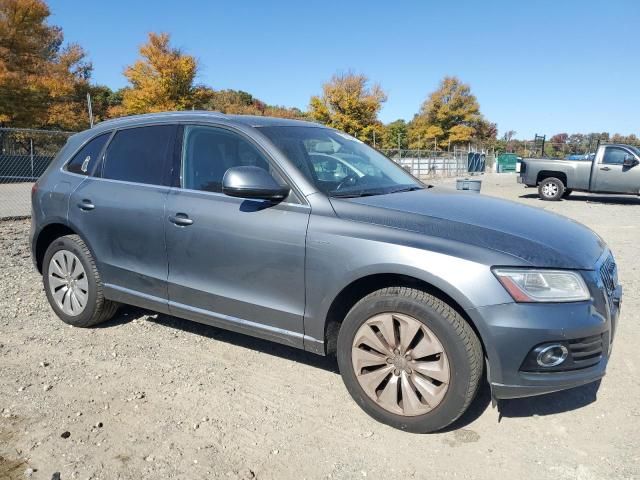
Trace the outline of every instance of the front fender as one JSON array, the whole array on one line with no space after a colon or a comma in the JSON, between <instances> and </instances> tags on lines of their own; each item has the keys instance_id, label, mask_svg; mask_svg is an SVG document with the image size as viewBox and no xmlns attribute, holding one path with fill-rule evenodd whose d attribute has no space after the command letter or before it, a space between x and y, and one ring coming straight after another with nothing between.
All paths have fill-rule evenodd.
<instances>
[{"instance_id":1,"label":"front fender","mask_svg":"<svg viewBox=\"0 0 640 480\"><path fill-rule=\"evenodd\" d=\"M325 324L329 310L337 295L356 281L373 275L392 274L408 276L427 283L447 294L465 310L481 306L512 302L511 298L497 280L490 270L491 263L461 258L440 251L426 250L415 244L404 245L383 240L315 231L310 224L307 246L306 269L306 306L304 322L305 337L312 343L324 343ZM395 235L414 236L408 233L395 231ZM476 247L467 245L469 251Z\"/></svg>"}]
</instances>

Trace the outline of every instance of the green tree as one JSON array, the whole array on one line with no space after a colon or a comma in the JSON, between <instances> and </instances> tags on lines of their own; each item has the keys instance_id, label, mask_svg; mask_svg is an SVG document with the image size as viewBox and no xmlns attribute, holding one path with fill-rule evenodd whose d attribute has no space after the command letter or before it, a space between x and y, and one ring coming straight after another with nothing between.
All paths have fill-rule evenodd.
<instances>
[{"instance_id":1,"label":"green tree","mask_svg":"<svg viewBox=\"0 0 640 480\"><path fill-rule=\"evenodd\" d=\"M124 89L120 89L115 91L111 90L108 86L102 85L92 85L88 88L91 95L92 105L92 109L94 117L94 121L101 121L110 117L109 112L113 109L122 105Z\"/></svg>"},{"instance_id":2,"label":"green tree","mask_svg":"<svg viewBox=\"0 0 640 480\"><path fill-rule=\"evenodd\" d=\"M374 130L377 138L382 138L384 130L382 123L378 120L377 116L387 96L380 86L376 84L370 86L368 78L361 74L348 73L334 75L331 80L323 85L323 92L321 96L313 96L310 101L309 114L312 119L345 132L371 144Z\"/></svg>"},{"instance_id":3,"label":"green tree","mask_svg":"<svg viewBox=\"0 0 640 480\"><path fill-rule=\"evenodd\" d=\"M399 119L390 123L385 126L384 135L381 143L383 148L388 149L404 149L408 148L408 126L405 120Z\"/></svg>"},{"instance_id":4,"label":"green tree","mask_svg":"<svg viewBox=\"0 0 640 480\"><path fill-rule=\"evenodd\" d=\"M441 148L445 148L456 143L462 143L470 141L474 138L479 123L483 120L480 111L479 105L476 98L471 92L469 85L462 83L457 77L445 77L441 82L439 88L431 94L422 105L419 113L414 118L409 129L409 142L411 148L427 148L436 142Z\"/></svg>"},{"instance_id":5,"label":"green tree","mask_svg":"<svg viewBox=\"0 0 640 480\"><path fill-rule=\"evenodd\" d=\"M194 80L197 73L198 65L195 58L170 45L170 36L165 33L149 33L148 42L140 47L140 59L125 69L124 74L131 86L123 91L122 105L113 107L110 112L113 116L124 114L138 114L142 113L189 109L194 106L195 94Z\"/></svg>"},{"instance_id":6,"label":"green tree","mask_svg":"<svg viewBox=\"0 0 640 480\"><path fill-rule=\"evenodd\" d=\"M88 123L84 98L89 86L88 80L93 69L80 45L72 44L63 47L63 37L61 28L47 24L50 12L43 0L0 0L0 124L7 124L16 127L50 127L70 129L84 128Z\"/></svg>"}]
</instances>

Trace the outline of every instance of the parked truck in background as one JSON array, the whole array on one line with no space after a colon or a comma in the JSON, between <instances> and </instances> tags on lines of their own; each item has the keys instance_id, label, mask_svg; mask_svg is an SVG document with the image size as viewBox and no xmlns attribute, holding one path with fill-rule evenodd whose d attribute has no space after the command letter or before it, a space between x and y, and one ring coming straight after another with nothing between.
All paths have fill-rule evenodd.
<instances>
[{"instance_id":1,"label":"parked truck in background","mask_svg":"<svg viewBox=\"0 0 640 480\"><path fill-rule=\"evenodd\" d=\"M516 166L516 171L519 175L517 181L529 187L537 187L541 200L556 201L567 196L573 191L640 195L640 149L634 146L619 144L603 144L598 146L595 154L586 153L582 158L573 160L546 158L526 158L518 162Z\"/></svg>"}]
</instances>

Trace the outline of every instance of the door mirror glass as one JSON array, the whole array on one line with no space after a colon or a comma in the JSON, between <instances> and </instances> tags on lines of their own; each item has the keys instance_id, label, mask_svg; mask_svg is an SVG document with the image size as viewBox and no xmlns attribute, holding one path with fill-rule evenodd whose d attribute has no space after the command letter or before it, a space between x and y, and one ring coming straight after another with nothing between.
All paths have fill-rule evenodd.
<instances>
[{"instance_id":1,"label":"door mirror glass","mask_svg":"<svg viewBox=\"0 0 640 480\"><path fill-rule=\"evenodd\" d=\"M278 183L269 172L262 168L253 166L239 166L230 168L225 172L222 183L222 189L223 193L229 196L251 199L260 199L274 201L283 201L289 194L289 188Z\"/></svg>"},{"instance_id":2,"label":"door mirror glass","mask_svg":"<svg viewBox=\"0 0 640 480\"><path fill-rule=\"evenodd\" d=\"M632 155L631 154L627 154L624 158L623 162L623 166L626 167L633 167L639 163L637 159Z\"/></svg>"}]
</instances>

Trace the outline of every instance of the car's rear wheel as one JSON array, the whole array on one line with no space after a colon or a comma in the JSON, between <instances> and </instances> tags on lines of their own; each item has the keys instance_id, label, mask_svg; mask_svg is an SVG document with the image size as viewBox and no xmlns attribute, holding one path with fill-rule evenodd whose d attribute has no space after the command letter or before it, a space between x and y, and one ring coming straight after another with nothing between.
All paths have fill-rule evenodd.
<instances>
[{"instance_id":1,"label":"car's rear wheel","mask_svg":"<svg viewBox=\"0 0 640 480\"><path fill-rule=\"evenodd\" d=\"M458 418L468 407L476 393L483 369L482 346L471 326L449 305L437 298L422 291L403 287L394 287L379 290L365 297L352 308L345 319L339 332L337 356L341 374L348 390L356 402L372 417L395 428L418 433L425 433L442 429Z\"/></svg>"},{"instance_id":2,"label":"car's rear wheel","mask_svg":"<svg viewBox=\"0 0 640 480\"><path fill-rule=\"evenodd\" d=\"M89 327L110 319L116 312L118 304L104 298L102 283L92 255L86 245L78 235L67 235L54 240L45 253L43 261L43 281L46 294L50 304L54 311L65 323L78 327Z\"/></svg>"},{"instance_id":3,"label":"car's rear wheel","mask_svg":"<svg viewBox=\"0 0 640 480\"><path fill-rule=\"evenodd\" d=\"M539 192L539 196L542 200L551 201L559 201L563 197L565 190L565 186L563 182L559 179L554 177L549 177L542 180L539 184L538 188Z\"/></svg>"}]
</instances>

